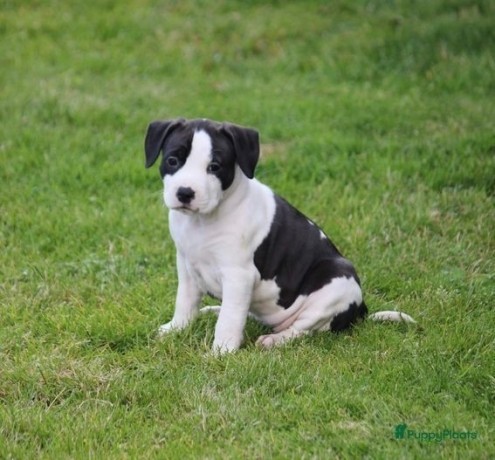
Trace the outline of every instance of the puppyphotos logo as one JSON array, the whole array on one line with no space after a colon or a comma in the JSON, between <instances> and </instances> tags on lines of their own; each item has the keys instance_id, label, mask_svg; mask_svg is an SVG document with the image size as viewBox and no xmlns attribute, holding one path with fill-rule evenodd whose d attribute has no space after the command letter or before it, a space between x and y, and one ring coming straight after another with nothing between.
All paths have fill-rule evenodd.
<instances>
[{"instance_id":1,"label":"puppyphotos logo","mask_svg":"<svg viewBox=\"0 0 495 460\"><path fill-rule=\"evenodd\" d=\"M408 429L407 425L403 423L395 426L394 431L394 436L396 440L412 439L430 442L441 442L447 440L475 440L479 438L477 432L463 431L456 431L452 429L445 429L437 432L419 431Z\"/></svg>"}]
</instances>

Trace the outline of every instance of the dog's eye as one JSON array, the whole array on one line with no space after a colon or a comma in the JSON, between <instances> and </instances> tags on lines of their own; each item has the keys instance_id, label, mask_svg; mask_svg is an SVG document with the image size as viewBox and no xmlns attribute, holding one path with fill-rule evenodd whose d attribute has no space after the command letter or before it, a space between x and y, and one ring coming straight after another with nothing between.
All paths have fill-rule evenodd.
<instances>
[{"instance_id":1,"label":"dog's eye","mask_svg":"<svg viewBox=\"0 0 495 460\"><path fill-rule=\"evenodd\" d=\"M220 163L213 161L215 162L211 162L208 166L207 171L211 173L215 173L219 171L221 168L221 167Z\"/></svg>"},{"instance_id":2,"label":"dog's eye","mask_svg":"<svg viewBox=\"0 0 495 460\"><path fill-rule=\"evenodd\" d=\"M166 161L168 166L173 167L177 167L179 164L179 159L173 156L169 156Z\"/></svg>"}]
</instances>

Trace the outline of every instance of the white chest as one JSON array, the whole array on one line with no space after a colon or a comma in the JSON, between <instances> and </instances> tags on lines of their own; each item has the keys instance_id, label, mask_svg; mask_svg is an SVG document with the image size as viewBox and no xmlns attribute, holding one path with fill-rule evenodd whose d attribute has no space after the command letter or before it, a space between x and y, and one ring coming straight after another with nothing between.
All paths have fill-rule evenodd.
<instances>
[{"instance_id":1,"label":"white chest","mask_svg":"<svg viewBox=\"0 0 495 460\"><path fill-rule=\"evenodd\" d=\"M186 269L193 280L203 293L207 293L219 299L222 299L222 270L218 263L211 259L205 258L203 259L186 259Z\"/></svg>"},{"instance_id":2,"label":"white chest","mask_svg":"<svg viewBox=\"0 0 495 460\"><path fill-rule=\"evenodd\" d=\"M169 212L169 224L171 235L184 261L185 267L189 275L201 291L209 293L218 298L222 298L223 285L231 273L241 270L252 271L250 279L257 279L253 288L253 299L257 303L264 303L265 297L274 298L275 294L266 295L265 290L258 286L259 274L255 268L253 259L255 251L269 231L275 210L273 194L269 189L253 180L248 182L249 187L242 194L238 191L214 213L209 215L191 214L175 211Z\"/></svg>"}]
</instances>

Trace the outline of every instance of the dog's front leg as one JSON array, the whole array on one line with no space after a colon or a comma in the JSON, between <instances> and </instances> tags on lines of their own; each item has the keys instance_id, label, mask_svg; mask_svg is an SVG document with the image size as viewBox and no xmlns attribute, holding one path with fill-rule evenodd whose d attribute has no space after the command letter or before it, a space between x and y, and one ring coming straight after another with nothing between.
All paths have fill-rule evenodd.
<instances>
[{"instance_id":1,"label":"dog's front leg","mask_svg":"<svg viewBox=\"0 0 495 460\"><path fill-rule=\"evenodd\" d=\"M202 295L198 287L187 270L184 258L178 250L177 256L178 288L176 298L175 309L173 317L171 321L161 326L158 331L158 335L162 336L171 331L184 329L198 314L199 303Z\"/></svg>"},{"instance_id":2,"label":"dog's front leg","mask_svg":"<svg viewBox=\"0 0 495 460\"><path fill-rule=\"evenodd\" d=\"M242 343L243 339L243 333L251 301L252 293L254 282L254 276L249 270L241 269L234 270L230 269L222 277L222 302L215 330L215 336L213 346L213 352L221 354L234 351L238 349Z\"/></svg>"}]
</instances>

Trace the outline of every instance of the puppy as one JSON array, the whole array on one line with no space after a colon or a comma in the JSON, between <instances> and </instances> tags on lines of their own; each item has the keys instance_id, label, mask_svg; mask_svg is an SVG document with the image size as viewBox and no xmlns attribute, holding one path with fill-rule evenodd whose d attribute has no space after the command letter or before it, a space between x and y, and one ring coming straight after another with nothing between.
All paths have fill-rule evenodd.
<instances>
[{"instance_id":1,"label":"puppy","mask_svg":"<svg viewBox=\"0 0 495 460\"><path fill-rule=\"evenodd\" d=\"M146 168L151 167L161 154L160 172L164 183L164 201L169 210L169 228L176 247L178 286L173 319L159 328L159 335L184 328L201 312L214 310L218 313L213 346L214 352L223 353L238 350L243 340L243 332L248 314L272 328L273 333L259 337L257 344L263 347L278 345L312 331L343 331L365 317L367 312L356 270L317 225L266 186L253 177L260 153L259 134L254 129L203 119L193 120L177 119L152 122L148 128L145 141ZM378 312L372 318L414 322L410 316L397 312ZM201 298L205 293L221 300L221 306L199 309Z\"/></svg>"}]
</instances>

